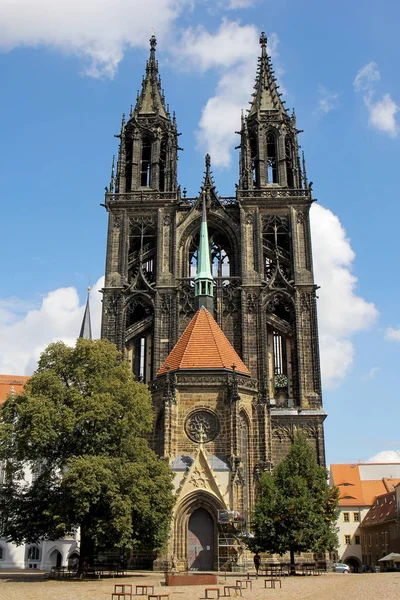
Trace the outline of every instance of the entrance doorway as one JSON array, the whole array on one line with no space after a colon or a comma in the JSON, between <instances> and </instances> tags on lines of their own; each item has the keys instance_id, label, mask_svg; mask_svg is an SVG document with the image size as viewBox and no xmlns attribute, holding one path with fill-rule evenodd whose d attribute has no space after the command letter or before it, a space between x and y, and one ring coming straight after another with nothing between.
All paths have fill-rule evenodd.
<instances>
[{"instance_id":1,"label":"entrance doorway","mask_svg":"<svg viewBox=\"0 0 400 600\"><path fill-rule=\"evenodd\" d=\"M61 567L62 563L62 554L57 550L53 550L49 557L51 565L56 567L59 568Z\"/></svg>"},{"instance_id":2,"label":"entrance doorway","mask_svg":"<svg viewBox=\"0 0 400 600\"><path fill-rule=\"evenodd\" d=\"M209 512L203 508L199 508L193 512L189 519L187 540L188 540L187 554L188 560L188 569L202 571L213 569L214 561L214 522Z\"/></svg>"}]
</instances>

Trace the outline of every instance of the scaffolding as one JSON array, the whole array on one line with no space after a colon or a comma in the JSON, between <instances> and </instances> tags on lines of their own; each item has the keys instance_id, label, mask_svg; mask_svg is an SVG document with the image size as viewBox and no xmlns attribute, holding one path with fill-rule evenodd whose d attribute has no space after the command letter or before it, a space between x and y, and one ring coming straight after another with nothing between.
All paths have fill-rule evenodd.
<instances>
[{"instance_id":1,"label":"scaffolding","mask_svg":"<svg viewBox=\"0 0 400 600\"><path fill-rule=\"evenodd\" d=\"M243 541L247 534L247 516L245 511L218 510L218 571L247 572L247 556L246 547Z\"/></svg>"}]
</instances>

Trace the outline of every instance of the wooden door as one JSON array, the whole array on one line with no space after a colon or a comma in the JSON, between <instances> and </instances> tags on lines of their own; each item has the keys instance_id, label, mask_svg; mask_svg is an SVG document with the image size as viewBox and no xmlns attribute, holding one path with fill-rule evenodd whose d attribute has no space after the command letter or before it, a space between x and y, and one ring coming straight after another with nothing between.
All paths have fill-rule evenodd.
<instances>
[{"instance_id":1,"label":"wooden door","mask_svg":"<svg viewBox=\"0 0 400 600\"><path fill-rule=\"evenodd\" d=\"M189 570L193 570L204 571L213 569L214 561L214 522L209 512L203 508L199 508L193 512L189 520L187 541L188 540L187 554L188 558L188 566Z\"/></svg>"}]
</instances>

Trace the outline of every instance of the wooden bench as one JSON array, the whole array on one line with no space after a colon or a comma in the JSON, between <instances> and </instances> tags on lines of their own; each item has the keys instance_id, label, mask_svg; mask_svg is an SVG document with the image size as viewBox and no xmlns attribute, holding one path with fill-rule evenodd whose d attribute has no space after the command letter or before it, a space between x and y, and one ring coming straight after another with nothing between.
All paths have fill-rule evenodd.
<instances>
[{"instance_id":1,"label":"wooden bench","mask_svg":"<svg viewBox=\"0 0 400 600\"><path fill-rule=\"evenodd\" d=\"M231 596L231 590L234 590L235 592L235 596L239 595L242 596L242 588L235 585L236 586L224 586L224 596Z\"/></svg>"},{"instance_id":2,"label":"wooden bench","mask_svg":"<svg viewBox=\"0 0 400 600\"><path fill-rule=\"evenodd\" d=\"M209 592L212 593L216 592L217 596L217 599L219 599L220 595L220 588L212 587L208 587L210 588L205 588L205 598L207 599L211 597L208 594Z\"/></svg>"},{"instance_id":3,"label":"wooden bench","mask_svg":"<svg viewBox=\"0 0 400 600\"><path fill-rule=\"evenodd\" d=\"M133 592L132 588L133 588L132 584L115 584L114 587L114 594L121 593L128 597L132 600Z\"/></svg>"},{"instance_id":4,"label":"wooden bench","mask_svg":"<svg viewBox=\"0 0 400 600\"><path fill-rule=\"evenodd\" d=\"M275 584L278 583L279 583L280 588L282 587L282 583L280 578L278 577L272 577L264 580L264 588L267 588L267 583L271 584L268 587L272 589L275 589Z\"/></svg>"},{"instance_id":5,"label":"wooden bench","mask_svg":"<svg viewBox=\"0 0 400 600\"><path fill-rule=\"evenodd\" d=\"M253 582L249 579L243 579L241 580L236 580L236 585L237 587L241 587L243 590L243 586L244 586L246 590L248 587L249 586L252 591L252 584Z\"/></svg>"},{"instance_id":6,"label":"wooden bench","mask_svg":"<svg viewBox=\"0 0 400 600\"><path fill-rule=\"evenodd\" d=\"M147 590L151 590L151 593L154 594L154 585L136 585L136 594L134 595L148 595L150 592ZM139 591L140 589L140 593Z\"/></svg>"}]
</instances>

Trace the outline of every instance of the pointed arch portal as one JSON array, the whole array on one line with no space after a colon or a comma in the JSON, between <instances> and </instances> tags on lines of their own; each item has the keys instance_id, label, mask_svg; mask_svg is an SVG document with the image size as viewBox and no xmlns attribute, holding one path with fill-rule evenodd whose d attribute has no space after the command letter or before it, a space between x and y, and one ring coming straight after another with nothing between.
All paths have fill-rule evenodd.
<instances>
[{"instance_id":1,"label":"pointed arch portal","mask_svg":"<svg viewBox=\"0 0 400 600\"><path fill-rule=\"evenodd\" d=\"M214 559L214 522L209 512L204 508L197 508L191 515L188 522L187 545L187 553L188 569L201 571L213 569Z\"/></svg>"}]
</instances>

